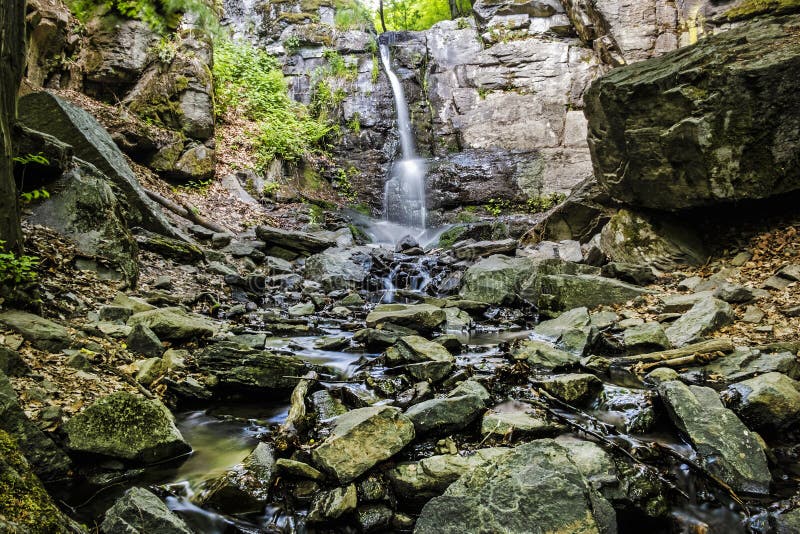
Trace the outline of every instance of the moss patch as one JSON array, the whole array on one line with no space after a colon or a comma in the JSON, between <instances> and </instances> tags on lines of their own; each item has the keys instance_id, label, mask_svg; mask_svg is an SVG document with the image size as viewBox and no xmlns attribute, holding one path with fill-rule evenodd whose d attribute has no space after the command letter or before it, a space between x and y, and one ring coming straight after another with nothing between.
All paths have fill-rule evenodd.
<instances>
[{"instance_id":1,"label":"moss patch","mask_svg":"<svg viewBox=\"0 0 800 534\"><path fill-rule=\"evenodd\" d=\"M745 0L744 2L728 10L723 16L730 21L736 21L743 20L764 14L774 12L777 14L782 14L796 11L800 11L800 0Z\"/></svg>"}]
</instances>

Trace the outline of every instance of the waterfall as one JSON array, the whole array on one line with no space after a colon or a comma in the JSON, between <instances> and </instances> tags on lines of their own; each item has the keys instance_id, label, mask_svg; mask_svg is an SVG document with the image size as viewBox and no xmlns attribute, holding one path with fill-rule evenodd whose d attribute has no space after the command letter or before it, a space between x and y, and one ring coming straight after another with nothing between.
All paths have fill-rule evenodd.
<instances>
[{"instance_id":1,"label":"waterfall","mask_svg":"<svg viewBox=\"0 0 800 534\"><path fill-rule=\"evenodd\" d=\"M415 235L423 233L426 226L426 206L425 189L426 167L425 162L417 157L415 147L408 107L400 80L391 68L391 59L389 47L384 43L380 48L381 59L391 84L395 102L398 129L401 147L402 159L393 164L389 178L385 185L383 205L386 221L408 227L408 232ZM397 239L404 237L398 234Z\"/></svg>"}]
</instances>

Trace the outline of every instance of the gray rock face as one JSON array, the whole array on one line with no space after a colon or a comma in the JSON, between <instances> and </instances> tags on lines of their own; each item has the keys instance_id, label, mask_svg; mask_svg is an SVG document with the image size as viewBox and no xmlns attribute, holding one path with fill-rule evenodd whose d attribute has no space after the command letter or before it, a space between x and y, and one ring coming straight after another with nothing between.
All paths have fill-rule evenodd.
<instances>
[{"instance_id":1,"label":"gray rock face","mask_svg":"<svg viewBox=\"0 0 800 534\"><path fill-rule=\"evenodd\" d=\"M113 505L106 513L105 518L101 526L103 532L111 533L138 534L154 533L173 534L191 534L192 532L181 518L169 510L165 504L154 494L143 488L135 487L130 490Z\"/></svg>"},{"instance_id":2,"label":"gray rock face","mask_svg":"<svg viewBox=\"0 0 800 534\"><path fill-rule=\"evenodd\" d=\"M567 369L577 366L580 362L581 356L555 348L553 345L547 342L536 340L526 340L516 343L512 347L512 354L516 360L526 360L528 364L534 367L555 370ZM561 339L561 334L558 334L557 339Z\"/></svg>"},{"instance_id":3,"label":"gray rock face","mask_svg":"<svg viewBox=\"0 0 800 534\"><path fill-rule=\"evenodd\" d=\"M440 344L427 340L420 336L404 336L399 339L397 344L386 351L385 355L388 364L402 364L407 372L419 380L429 380L436 382L443 379L452 369L455 363L455 359L445 347Z\"/></svg>"},{"instance_id":4,"label":"gray rock face","mask_svg":"<svg viewBox=\"0 0 800 534\"><path fill-rule=\"evenodd\" d=\"M542 381L541 386L544 390L566 402L570 403L581 402L585 401L597 393L602 389L602 383L595 375L574 373L572 374L561 375Z\"/></svg>"},{"instance_id":5,"label":"gray rock face","mask_svg":"<svg viewBox=\"0 0 800 534\"><path fill-rule=\"evenodd\" d=\"M714 390L698 386L687 386L678 381L670 381L659 384L658 388L659 394L666 407L671 420L689 439L700 457L706 468L731 486L734 490L756 493L768 493L771 477L765 454L759 440L741 421L733 412L725 408Z\"/></svg>"},{"instance_id":6,"label":"gray rock face","mask_svg":"<svg viewBox=\"0 0 800 534\"><path fill-rule=\"evenodd\" d=\"M94 84L115 87L117 95L121 96L120 89L130 88L143 73L149 62L151 49L158 43L159 37L145 22L117 17L112 15L107 18L94 17L87 25L86 31L89 35L86 45L81 51L81 60L85 67L84 76L89 85Z\"/></svg>"},{"instance_id":7,"label":"gray rock face","mask_svg":"<svg viewBox=\"0 0 800 534\"><path fill-rule=\"evenodd\" d=\"M34 314L12 310L0 313L0 323L18 332L37 349L52 352L59 352L71 345L71 338L66 328L59 324Z\"/></svg>"},{"instance_id":8,"label":"gray rock face","mask_svg":"<svg viewBox=\"0 0 800 534\"><path fill-rule=\"evenodd\" d=\"M256 234L258 238L267 244L266 254L289 260L302 256L309 256L323 251L336 245L334 241L318 237L308 233L297 231L287 230L266 226L258 226L256 229Z\"/></svg>"},{"instance_id":9,"label":"gray rock face","mask_svg":"<svg viewBox=\"0 0 800 534\"><path fill-rule=\"evenodd\" d=\"M64 477L71 466L71 462L64 452L32 422L28 418L19 404L17 395L5 374L0 371L0 429L10 435L23 450L34 472L43 480L47 481Z\"/></svg>"},{"instance_id":10,"label":"gray rock face","mask_svg":"<svg viewBox=\"0 0 800 534\"><path fill-rule=\"evenodd\" d=\"M523 282L531 276L534 263L528 258L513 258L501 255L495 255L480 261L468 269L462 280L462 286L459 293L462 298L493 304L511 304L517 302L521 295Z\"/></svg>"},{"instance_id":11,"label":"gray rock face","mask_svg":"<svg viewBox=\"0 0 800 534\"><path fill-rule=\"evenodd\" d=\"M722 382L728 384L745 380L765 373L780 372L796 380L800 379L800 364L793 353L789 352L769 353L747 348L739 348L734 352L707 365L699 368L689 370L681 374L682 378L693 382L700 383L704 380L704 376L721 376Z\"/></svg>"},{"instance_id":12,"label":"gray rock face","mask_svg":"<svg viewBox=\"0 0 800 534\"><path fill-rule=\"evenodd\" d=\"M609 532L616 528L613 510L610 504L591 487L578 465L570 459L570 451L552 440L545 439L532 442L515 448L512 452L467 473L449 487L445 494L428 502L423 509L415 528L416 533L506 532L513 533L530 533L532 524L542 532Z\"/></svg>"},{"instance_id":13,"label":"gray rock face","mask_svg":"<svg viewBox=\"0 0 800 534\"><path fill-rule=\"evenodd\" d=\"M50 227L74 241L79 251L89 257L80 264L85 267L91 262L101 278L122 279L134 286L138 277L137 246L127 226L121 205L103 175L91 165L84 164L67 173L48 189L51 194L50 198L35 207L29 219L32 223ZM103 265L99 258L105 258L107 265Z\"/></svg>"},{"instance_id":14,"label":"gray rock face","mask_svg":"<svg viewBox=\"0 0 800 534\"><path fill-rule=\"evenodd\" d=\"M578 306L586 306L593 307L601 305L610 305L623 303L648 293L645 289L628 283L595 275L577 275L561 274L541 277L538 304L539 309L548 313L556 313L574 308Z\"/></svg>"},{"instance_id":15,"label":"gray rock face","mask_svg":"<svg viewBox=\"0 0 800 534\"><path fill-rule=\"evenodd\" d=\"M336 418L330 436L312 452L312 458L319 467L335 476L341 484L348 483L362 474L378 463L390 458L413 440L415 435L413 423L396 408L383 406L355 409Z\"/></svg>"},{"instance_id":16,"label":"gray rock face","mask_svg":"<svg viewBox=\"0 0 800 534\"><path fill-rule=\"evenodd\" d=\"M733 384L724 392L723 398L728 406L751 428L758 430L778 430L788 427L800 420L800 383L781 373L772 372Z\"/></svg>"},{"instance_id":17,"label":"gray rock face","mask_svg":"<svg viewBox=\"0 0 800 534\"><path fill-rule=\"evenodd\" d=\"M92 164L113 182L122 191L128 206L126 219L130 225L140 225L154 232L171 237L183 238L172 226L155 203L147 196L133 172L126 162L122 153L106 130L87 112L50 93L44 91L27 95L19 100L19 118L21 123L29 128L49 134L73 146L75 156Z\"/></svg>"},{"instance_id":18,"label":"gray rock face","mask_svg":"<svg viewBox=\"0 0 800 534\"><path fill-rule=\"evenodd\" d=\"M680 347L701 340L704 336L734 321L734 315L731 306L725 302L709 296L697 302L692 308L666 329L666 335L673 346Z\"/></svg>"},{"instance_id":19,"label":"gray rock face","mask_svg":"<svg viewBox=\"0 0 800 534\"><path fill-rule=\"evenodd\" d=\"M596 176L614 198L636 206L665 210L673 210L743 199L760 199L800 188L800 174L796 148L800 143L796 118L800 95L781 81L800 76L796 35L791 29L798 25L796 15L783 18L770 18L702 40L694 47L664 55L647 63L635 64L613 71L593 84L586 94L586 112L589 119L589 141ZM732 115L738 117L732 124L724 118ZM752 78L760 79L758 84L747 83Z\"/></svg>"},{"instance_id":20,"label":"gray rock face","mask_svg":"<svg viewBox=\"0 0 800 534\"><path fill-rule=\"evenodd\" d=\"M431 434L441 435L465 428L475 420L485 408L490 395L483 386L473 381L466 381L460 385L443 398L433 399L416 404L407 410L404 414L413 422L417 435Z\"/></svg>"},{"instance_id":21,"label":"gray rock face","mask_svg":"<svg viewBox=\"0 0 800 534\"><path fill-rule=\"evenodd\" d=\"M664 271L673 270L683 265L700 265L706 261L707 255L701 242L690 229L666 218L657 219L638 214L624 209L615 214L601 232L600 245L602 250L611 261L647 265Z\"/></svg>"},{"instance_id":22,"label":"gray rock face","mask_svg":"<svg viewBox=\"0 0 800 534\"><path fill-rule=\"evenodd\" d=\"M366 323L369 328L378 327L385 323L391 323L395 325L406 327L425 332L432 330L446 321L446 314L441 308L427 304L412 305L398 304L383 304L377 306L367 316Z\"/></svg>"},{"instance_id":23,"label":"gray rock face","mask_svg":"<svg viewBox=\"0 0 800 534\"><path fill-rule=\"evenodd\" d=\"M269 491L272 485L276 467L274 453L271 446L265 443L259 443L256 447L244 460L216 480L212 481L199 497L198 501L201 506L211 506L216 509L231 514L241 514L258 512L262 511L269 498Z\"/></svg>"},{"instance_id":24,"label":"gray rock face","mask_svg":"<svg viewBox=\"0 0 800 534\"><path fill-rule=\"evenodd\" d=\"M278 355L230 342L220 342L208 346L196 354L196 362L199 369L217 378L221 389L242 393L248 390L291 390L298 381L285 376L301 376L308 371L308 366L300 359L284 355Z\"/></svg>"},{"instance_id":25,"label":"gray rock face","mask_svg":"<svg viewBox=\"0 0 800 534\"><path fill-rule=\"evenodd\" d=\"M67 438L65 447L74 453L103 456L141 463L153 463L178 456L191 451L191 447L185 441L174 423L174 418L167 408L157 400L150 400L139 397L127 392L118 392L100 399L80 413L72 417L64 426Z\"/></svg>"},{"instance_id":26,"label":"gray rock face","mask_svg":"<svg viewBox=\"0 0 800 534\"><path fill-rule=\"evenodd\" d=\"M316 495L312 503L308 516L309 522L320 522L328 520L334 520L349 512L353 512L356 508L358 499L356 487L353 483L345 487L335 488L329 491L323 491Z\"/></svg>"},{"instance_id":27,"label":"gray rock face","mask_svg":"<svg viewBox=\"0 0 800 534\"><path fill-rule=\"evenodd\" d=\"M368 274L372 264L368 249L360 247L356 248L341 248L335 247L309 257L306 261L304 275L309 279L321 283L326 292L337 290L350 289L356 290L361 288Z\"/></svg>"}]
</instances>

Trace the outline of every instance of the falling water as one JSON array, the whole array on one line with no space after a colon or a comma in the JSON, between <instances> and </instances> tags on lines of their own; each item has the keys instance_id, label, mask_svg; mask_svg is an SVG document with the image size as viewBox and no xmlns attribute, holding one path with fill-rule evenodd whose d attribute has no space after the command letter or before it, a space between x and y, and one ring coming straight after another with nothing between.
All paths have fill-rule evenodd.
<instances>
[{"instance_id":1,"label":"falling water","mask_svg":"<svg viewBox=\"0 0 800 534\"><path fill-rule=\"evenodd\" d=\"M408 107L400 80L391 68L390 48L385 44L380 47L381 58L392 88L396 105L397 121L403 159L394 163L390 176L385 185L384 200L384 215L388 222L408 227L411 234L422 234L426 225L426 210L425 187L426 167L424 161L417 157L415 149ZM404 236L398 234L397 239Z\"/></svg>"}]
</instances>

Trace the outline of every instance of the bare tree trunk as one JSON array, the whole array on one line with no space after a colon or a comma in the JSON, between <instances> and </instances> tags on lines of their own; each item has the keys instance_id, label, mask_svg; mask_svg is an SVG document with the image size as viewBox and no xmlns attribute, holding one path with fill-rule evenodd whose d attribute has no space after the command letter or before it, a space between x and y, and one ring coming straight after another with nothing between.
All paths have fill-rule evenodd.
<instances>
[{"instance_id":1,"label":"bare tree trunk","mask_svg":"<svg viewBox=\"0 0 800 534\"><path fill-rule=\"evenodd\" d=\"M379 13L382 30L383 33L387 32L384 15L384 4L383 0L379 0Z\"/></svg>"},{"instance_id":2,"label":"bare tree trunk","mask_svg":"<svg viewBox=\"0 0 800 534\"><path fill-rule=\"evenodd\" d=\"M12 127L16 120L17 106L17 95L24 65L25 39L25 0L3 0L3 7L0 11L0 240L5 241L5 249L17 252L21 250L22 238L19 216L18 196L13 175L13 159Z\"/></svg>"},{"instance_id":3,"label":"bare tree trunk","mask_svg":"<svg viewBox=\"0 0 800 534\"><path fill-rule=\"evenodd\" d=\"M458 0L448 0L451 17L449 17L453 20L454 20L460 17L460 10L458 4Z\"/></svg>"}]
</instances>

